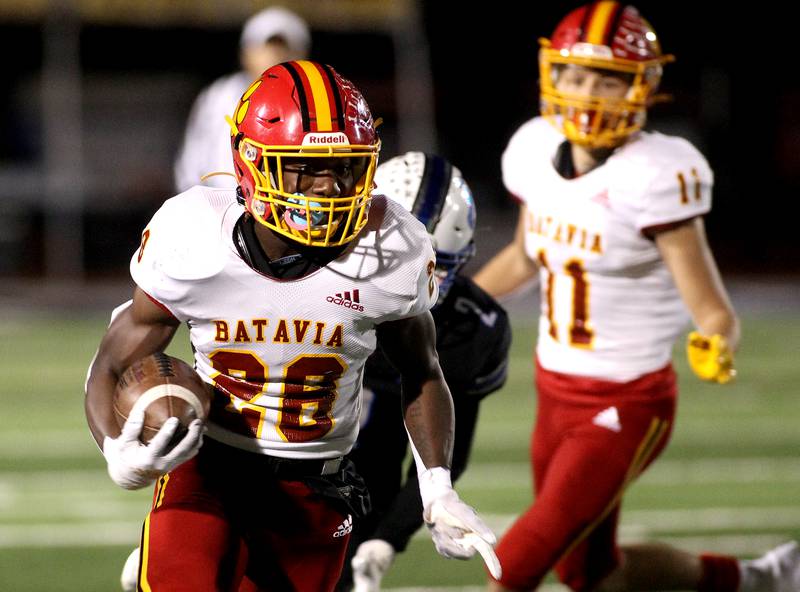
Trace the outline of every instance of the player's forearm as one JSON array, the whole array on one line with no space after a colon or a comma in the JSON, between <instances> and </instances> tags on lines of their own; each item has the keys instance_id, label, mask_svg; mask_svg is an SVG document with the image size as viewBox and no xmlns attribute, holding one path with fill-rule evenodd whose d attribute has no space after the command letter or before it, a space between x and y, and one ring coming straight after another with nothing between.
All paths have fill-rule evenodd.
<instances>
[{"instance_id":1,"label":"player's forearm","mask_svg":"<svg viewBox=\"0 0 800 592\"><path fill-rule=\"evenodd\" d=\"M739 322L729 298L705 235L705 231L702 218L697 217L675 228L658 233L655 239L660 252L690 313L700 333L708 337L718 334L725 337L729 347L734 350L738 347L739 337Z\"/></svg>"},{"instance_id":2,"label":"player's forearm","mask_svg":"<svg viewBox=\"0 0 800 592\"><path fill-rule=\"evenodd\" d=\"M515 244L511 244L501 251L478 271L473 279L479 286L493 297L500 298L511 295L529 282L535 277L537 270L536 265L532 263L525 253L521 253Z\"/></svg>"},{"instance_id":3,"label":"player's forearm","mask_svg":"<svg viewBox=\"0 0 800 592\"><path fill-rule=\"evenodd\" d=\"M135 361L147 355L165 349L177 329L177 321L167 316L155 305L137 292L133 303L127 303L114 310L111 322L92 362L87 375L85 405L87 419L91 433L100 446L106 436L115 437L120 434L113 409L113 396L119 376ZM146 314L149 307L151 315Z\"/></svg>"},{"instance_id":4,"label":"player's forearm","mask_svg":"<svg viewBox=\"0 0 800 592\"><path fill-rule=\"evenodd\" d=\"M449 467L452 456L454 425L454 417L452 400L446 384L438 370L438 376L425 380L418 389L405 381L403 387L403 404L405 425L414 449L419 471L434 467ZM415 392L420 394L413 396Z\"/></svg>"},{"instance_id":5,"label":"player's forearm","mask_svg":"<svg viewBox=\"0 0 800 592\"><path fill-rule=\"evenodd\" d=\"M735 352L738 348L740 337L740 323L738 317L732 309L727 307L722 307L705 312L696 319L697 327L701 334L707 336L711 336L717 334L721 335L725 338L730 349Z\"/></svg>"},{"instance_id":6,"label":"player's forearm","mask_svg":"<svg viewBox=\"0 0 800 592\"><path fill-rule=\"evenodd\" d=\"M113 413L113 393L116 386L117 377L105 360L100 360L96 358L89 370L86 386L85 411L90 431L98 445L102 448L102 444L106 436L115 437L119 434L119 429Z\"/></svg>"}]
</instances>

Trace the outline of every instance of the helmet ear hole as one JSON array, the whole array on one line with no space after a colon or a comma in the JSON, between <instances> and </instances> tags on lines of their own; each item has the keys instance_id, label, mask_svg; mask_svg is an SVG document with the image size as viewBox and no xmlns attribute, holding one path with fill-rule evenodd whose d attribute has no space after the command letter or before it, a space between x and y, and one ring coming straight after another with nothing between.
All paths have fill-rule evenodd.
<instances>
[{"instance_id":1,"label":"helmet ear hole","mask_svg":"<svg viewBox=\"0 0 800 592\"><path fill-rule=\"evenodd\" d=\"M233 148L234 150L238 150L242 139L244 138L244 133L240 132L235 135L235 136L233 140Z\"/></svg>"}]
</instances>

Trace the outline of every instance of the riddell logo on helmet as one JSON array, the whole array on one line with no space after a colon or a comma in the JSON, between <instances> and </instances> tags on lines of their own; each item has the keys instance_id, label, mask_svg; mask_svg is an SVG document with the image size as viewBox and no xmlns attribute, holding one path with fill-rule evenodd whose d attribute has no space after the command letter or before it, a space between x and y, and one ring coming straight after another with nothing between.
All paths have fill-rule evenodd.
<instances>
[{"instance_id":1,"label":"riddell logo on helmet","mask_svg":"<svg viewBox=\"0 0 800 592\"><path fill-rule=\"evenodd\" d=\"M302 144L305 145L342 145L349 144L349 141L345 133L340 132L334 133L309 133L304 136Z\"/></svg>"},{"instance_id":2,"label":"riddell logo on helmet","mask_svg":"<svg viewBox=\"0 0 800 592\"><path fill-rule=\"evenodd\" d=\"M360 305L359 290L356 289L351 292L347 291L341 293L337 293L333 296L329 296L325 299L331 303L363 313L364 307Z\"/></svg>"}]
</instances>

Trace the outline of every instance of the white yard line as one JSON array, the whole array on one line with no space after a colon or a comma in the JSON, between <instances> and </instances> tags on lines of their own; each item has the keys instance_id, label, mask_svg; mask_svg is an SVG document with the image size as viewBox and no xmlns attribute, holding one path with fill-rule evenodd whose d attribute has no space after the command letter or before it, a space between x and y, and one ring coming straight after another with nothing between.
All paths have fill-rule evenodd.
<instances>
[{"instance_id":1,"label":"white yard line","mask_svg":"<svg viewBox=\"0 0 800 592\"><path fill-rule=\"evenodd\" d=\"M133 547L137 545L140 535L141 524L130 522L100 522L76 524L71 523L24 525L0 525L0 548L41 547L81 547L115 545L129 545Z\"/></svg>"},{"instance_id":2,"label":"white yard line","mask_svg":"<svg viewBox=\"0 0 800 592\"><path fill-rule=\"evenodd\" d=\"M674 510L664 511L652 510L627 512L620 533L621 541L626 542L655 538L689 550L709 550L747 555L756 554L785 540L782 535L757 533L745 535L735 534L703 535L705 531L736 530L751 528L794 530L800 528L800 508L747 509L723 508L704 508L704 509L680 511ZM127 521L92 521L48 523L0 524L0 547L57 546L89 546L132 543L136 541L147 507L142 504ZM496 533L503 534L516 516L508 514L489 514L484 516L487 523ZM676 536L663 536L658 533L676 531L698 532L698 535ZM414 537L427 539L428 533L421 529Z\"/></svg>"},{"instance_id":3,"label":"white yard line","mask_svg":"<svg viewBox=\"0 0 800 592\"><path fill-rule=\"evenodd\" d=\"M800 529L800 508L795 506L785 507L757 508L714 507L683 510L633 510L623 512L620 536L622 540L632 541L653 538L664 539L663 533L677 532L700 533L711 531L738 531L749 529L756 531L773 529L782 531ZM499 535L505 532L516 518L517 514L482 514L488 526ZM416 532L415 537L426 537L429 535L423 530ZM693 535L684 537L688 540L698 537ZM747 535L748 540L753 537Z\"/></svg>"},{"instance_id":4,"label":"white yard line","mask_svg":"<svg viewBox=\"0 0 800 592\"><path fill-rule=\"evenodd\" d=\"M772 482L791 483L800 482L800 458L747 457L686 460L667 459L659 461L640 478L640 482L653 485L676 484L745 483ZM94 491L107 485L109 491L113 490L98 452L97 469L89 469L54 471L14 471L0 472L0 500L16 491L56 491L61 495L70 490L84 492L88 489ZM526 462L496 463L473 462L458 483L457 488L478 490L487 489L509 489L530 485L530 465Z\"/></svg>"},{"instance_id":5,"label":"white yard line","mask_svg":"<svg viewBox=\"0 0 800 592\"><path fill-rule=\"evenodd\" d=\"M36 432L35 438L31 438L31 430L21 430L8 429L0 433L0 456L7 458L29 458L33 457L46 458L79 458L95 456L99 462L103 459L98 448L92 440L87 430L83 429L68 429Z\"/></svg>"},{"instance_id":6,"label":"white yard line","mask_svg":"<svg viewBox=\"0 0 800 592\"><path fill-rule=\"evenodd\" d=\"M97 469L25 471L12 471L0 472L0 486L9 490L26 490L30 489L49 490L55 489L61 491L69 489L93 490L96 485L105 482L113 486L105 470L104 463L99 457Z\"/></svg>"},{"instance_id":7,"label":"white yard line","mask_svg":"<svg viewBox=\"0 0 800 592\"><path fill-rule=\"evenodd\" d=\"M698 536L666 537L659 537L658 540L690 552L700 553L705 552L711 552L732 555L738 557L754 557L759 556L780 544L790 540L789 536L770 534L749 534L747 535ZM621 542L626 542L623 538Z\"/></svg>"},{"instance_id":8,"label":"white yard line","mask_svg":"<svg viewBox=\"0 0 800 592\"><path fill-rule=\"evenodd\" d=\"M148 506L150 492L132 494L119 491L110 482L104 469L57 471L17 471L0 473L0 547L51 546L84 546L111 544L127 544L137 539L140 524ZM717 507L682 510L631 510L624 512L620 535L625 541L653 538L676 541L682 548L715 549L743 554L754 554L781 541L778 535L764 534L765 530L784 531L800 529L800 506L747 508ZM790 458L739 458L735 459L666 460L656 464L642 480L654 484L672 484L741 483L775 481L800 483L800 462ZM462 489L494 489L527 486L528 463L474 463L459 484ZM515 519L516 514L484 515L490 526L498 533L504 532ZM744 529L753 530L753 535L726 534L706 538L705 532L738 531ZM691 535L664 539L664 535L677 532ZM428 536L424 531L417 536Z\"/></svg>"},{"instance_id":9,"label":"white yard line","mask_svg":"<svg viewBox=\"0 0 800 592\"><path fill-rule=\"evenodd\" d=\"M623 512L623 526L628 525L632 527L641 526L651 530L664 532L708 530L724 530L734 528L738 530L751 529L787 529L800 527L800 507L785 507L755 508L703 508L687 510L632 510Z\"/></svg>"},{"instance_id":10,"label":"white yard line","mask_svg":"<svg viewBox=\"0 0 800 592\"><path fill-rule=\"evenodd\" d=\"M728 554L740 557L755 557L787 540L785 537L770 535L718 536L708 537L702 536L680 537L669 537L659 538L659 540L690 552L697 552L712 551L716 553ZM485 592L486 586L476 586L410 587L384 588L393 592ZM540 586L536 592L569 592L570 588L558 584L552 583Z\"/></svg>"}]
</instances>

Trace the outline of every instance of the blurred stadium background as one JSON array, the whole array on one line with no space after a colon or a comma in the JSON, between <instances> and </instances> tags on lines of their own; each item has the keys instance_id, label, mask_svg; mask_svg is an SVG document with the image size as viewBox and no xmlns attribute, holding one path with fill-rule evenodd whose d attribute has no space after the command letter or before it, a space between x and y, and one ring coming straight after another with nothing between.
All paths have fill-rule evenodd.
<instances>
[{"instance_id":1,"label":"blurred stadium background","mask_svg":"<svg viewBox=\"0 0 800 592\"><path fill-rule=\"evenodd\" d=\"M112 591L148 503L149 492L127 493L112 485L85 426L82 405L83 377L111 309L131 293L126 264L149 217L172 192L172 163L192 100L204 84L236 68L239 28L247 16L270 3L239 0L1 0L0 37L4 79L0 107L0 371L0 591ZM664 88L675 100L652 111L652 127L688 137L704 151L716 173L715 209L707 219L710 240L745 324L738 382L726 389L700 384L686 372L681 351L675 351L683 388L678 426L665 458L634 487L628 499L623 534L628 539L657 536L689 549L716 549L750 556L800 533L800 405L796 402L800 371L800 250L792 204L800 191L800 77L786 57L793 55L791 24L768 6L720 13L713 3L635 3L655 26L665 49L679 59L665 70ZM313 58L330 63L362 88L375 114L383 116L384 159L411 148L438 151L461 168L476 194L479 211L475 268L510 238L516 213L503 191L498 158L513 129L536 112L536 38L548 35L562 14L580 2L527 5L507 0L482 3L400 0L288 0L282 3L307 18L314 34ZM464 497L487 514L500 532L530 498L527 440L534 413L530 361L536 298L527 293L509 304L516 334L508 387L485 402L471 466L459 487ZM479 589L484 576L479 562L458 563L437 558L429 541L418 537L385 582L389 588ZM177 339L172 353L190 359L184 340Z\"/></svg>"}]
</instances>

